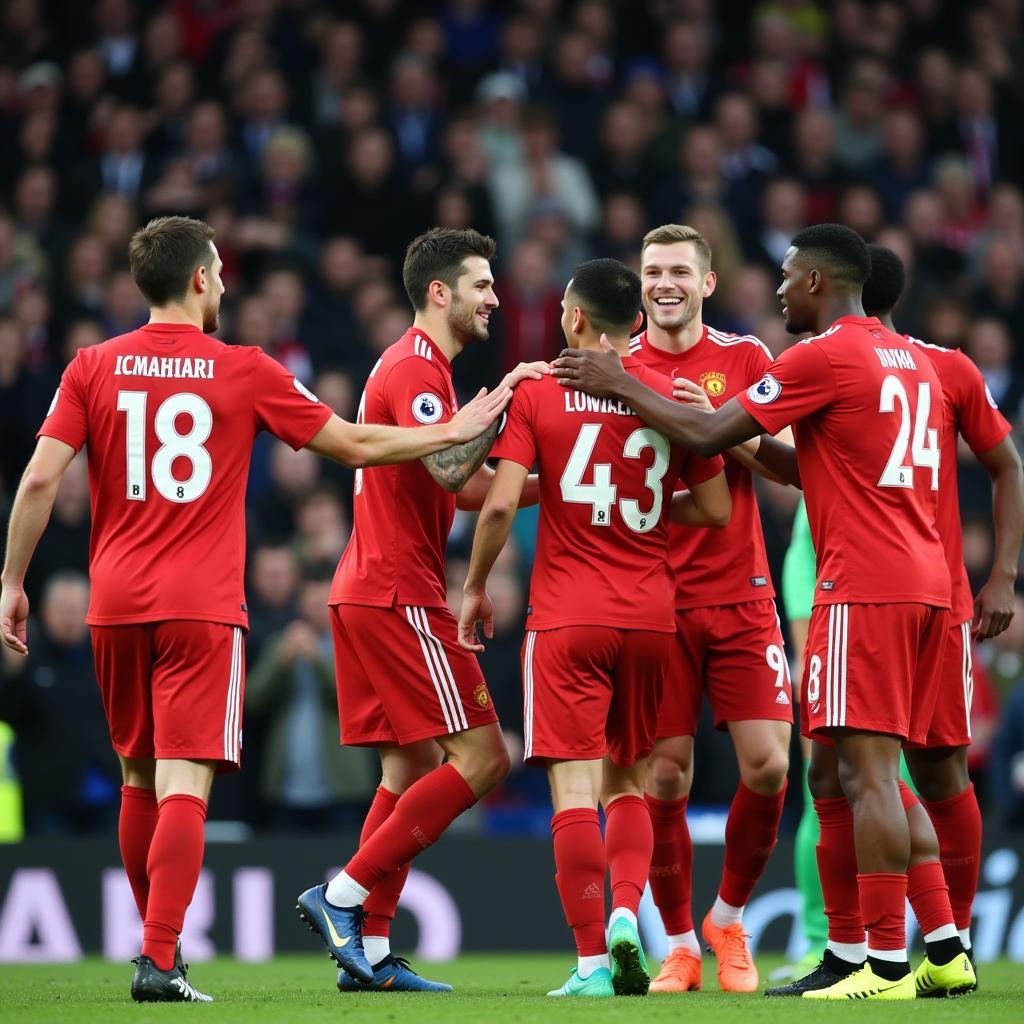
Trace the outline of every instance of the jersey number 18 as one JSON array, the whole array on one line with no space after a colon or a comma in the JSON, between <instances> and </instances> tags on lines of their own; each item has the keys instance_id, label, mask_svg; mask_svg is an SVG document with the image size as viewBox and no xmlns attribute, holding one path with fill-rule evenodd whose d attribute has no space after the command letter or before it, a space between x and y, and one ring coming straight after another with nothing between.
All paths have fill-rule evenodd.
<instances>
[{"instance_id":1,"label":"jersey number 18","mask_svg":"<svg viewBox=\"0 0 1024 1024\"><path fill-rule=\"evenodd\" d=\"M204 444L209 438L213 423L212 410L204 399L194 393L178 393L167 398L157 409L154 419L154 430L161 446L154 454L150 468L153 484L162 496L171 502L186 503L194 501L205 492L212 476L212 459ZM127 500L145 501L147 493L147 475L145 462L146 416L148 393L143 391L119 391L117 409L126 413ZM179 458L187 459L192 470L187 478L178 481L172 473L173 462ZM183 414L191 417L192 428L185 434L178 433L176 418Z\"/></svg>"}]
</instances>

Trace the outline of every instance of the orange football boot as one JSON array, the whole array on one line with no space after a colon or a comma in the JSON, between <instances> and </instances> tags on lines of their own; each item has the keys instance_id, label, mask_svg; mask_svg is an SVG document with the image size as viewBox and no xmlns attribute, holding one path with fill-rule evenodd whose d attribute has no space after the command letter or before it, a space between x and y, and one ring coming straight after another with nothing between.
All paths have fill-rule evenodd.
<instances>
[{"instance_id":1,"label":"orange football boot","mask_svg":"<svg viewBox=\"0 0 1024 1024\"><path fill-rule=\"evenodd\" d=\"M649 992L680 992L695 991L701 989L702 966L700 957L681 947L671 951L663 962L657 976L650 984Z\"/></svg>"},{"instance_id":2,"label":"orange football boot","mask_svg":"<svg viewBox=\"0 0 1024 1024\"><path fill-rule=\"evenodd\" d=\"M717 958L717 973L720 987L723 991L742 992L755 992L759 984L759 974L748 949L742 924L732 924L722 928L713 923L710 910L702 922L702 934L708 948Z\"/></svg>"}]
</instances>

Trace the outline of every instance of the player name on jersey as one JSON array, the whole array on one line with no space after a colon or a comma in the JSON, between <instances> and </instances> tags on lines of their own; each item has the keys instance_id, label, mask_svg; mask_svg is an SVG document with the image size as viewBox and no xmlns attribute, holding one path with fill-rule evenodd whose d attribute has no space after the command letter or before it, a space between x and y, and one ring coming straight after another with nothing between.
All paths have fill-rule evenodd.
<instances>
[{"instance_id":1,"label":"player name on jersey","mask_svg":"<svg viewBox=\"0 0 1024 1024\"><path fill-rule=\"evenodd\" d=\"M908 351L901 349L883 348L875 347L874 350L882 366L888 368L917 370L917 367L912 354Z\"/></svg>"},{"instance_id":2,"label":"player name on jersey","mask_svg":"<svg viewBox=\"0 0 1024 1024\"><path fill-rule=\"evenodd\" d=\"M623 416L635 416L634 411L618 399L606 398L596 398L580 391L565 390L565 411L571 413L590 413L613 414Z\"/></svg>"},{"instance_id":3,"label":"player name on jersey","mask_svg":"<svg viewBox=\"0 0 1024 1024\"><path fill-rule=\"evenodd\" d=\"M175 378L214 379L214 359L186 357L164 357L140 355L118 355L113 375L158 378Z\"/></svg>"}]
</instances>

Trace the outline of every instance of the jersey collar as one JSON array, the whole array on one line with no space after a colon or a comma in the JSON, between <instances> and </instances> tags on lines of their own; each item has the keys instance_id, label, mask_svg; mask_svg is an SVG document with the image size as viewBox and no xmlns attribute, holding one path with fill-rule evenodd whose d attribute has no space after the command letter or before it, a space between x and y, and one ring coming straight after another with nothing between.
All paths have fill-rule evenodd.
<instances>
[{"instance_id":1,"label":"jersey collar","mask_svg":"<svg viewBox=\"0 0 1024 1024\"><path fill-rule=\"evenodd\" d=\"M634 339L641 343L636 347L636 351L647 349L657 356L666 360L687 360L700 353L708 344L708 325L703 323L701 335L696 344L689 349L681 352L675 352L660 348L651 342L646 329Z\"/></svg>"},{"instance_id":2,"label":"jersey collar","mask_svg":"<svg viewBox=\"0 0 1024 1024\"><path fill-rule=\"evenodd\" d=\"M408 342L410 347L415 346L417 337L430 348L432 360L437 362L445 369L450 372L451 368L450 362L438 345L420 328L410 327L407 331L402 340Z\"/></svg>"}]
</instances>

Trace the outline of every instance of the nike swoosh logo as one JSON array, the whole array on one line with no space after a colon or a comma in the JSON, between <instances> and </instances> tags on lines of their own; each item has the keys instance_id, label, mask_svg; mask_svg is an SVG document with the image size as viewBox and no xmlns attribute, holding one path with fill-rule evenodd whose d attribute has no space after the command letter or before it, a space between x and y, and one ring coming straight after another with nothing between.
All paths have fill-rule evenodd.
<instances>
[{"instance_id":1,"label":"nike swoosh logo","mask_svg":"<svg viewBox=\"0 0 1024 1024\"><path fill-rule=\"evenodd\" d=\"M341 948L345 947L349 942L352 937L341 938L329 917L323 909L322 914L327 925L331 940L334 945Z\"/></svg>"},{"instance_id":2,"label":"nike swoosh logo","mask_svg":"<svg viewBox=\"0 0 1024 1024\"><path fill-rule=\"evenodd\" d=\"M395 975L392 975L384 982L378 987L382 990L389 989L393 984L395 979Z\"/></svg>"}]
</instances>

